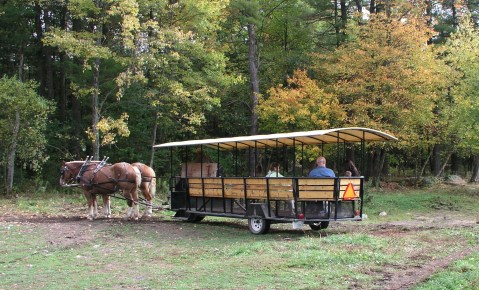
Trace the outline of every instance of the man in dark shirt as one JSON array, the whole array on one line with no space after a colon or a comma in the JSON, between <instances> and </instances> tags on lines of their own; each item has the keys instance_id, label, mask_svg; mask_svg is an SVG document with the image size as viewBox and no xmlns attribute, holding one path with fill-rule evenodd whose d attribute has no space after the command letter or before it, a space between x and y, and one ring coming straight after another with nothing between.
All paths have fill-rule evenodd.
<instances>
[{"instance_id":1,"label":"man in dark shirt","mask_svg":"<svg viewBox=\"0 0 479 290\"><path fill-rule=\"evenodd\" d=\"M325 157L321 156L319 156L316 161L316 163L317 167L312 170L309 174L309 177L335 177L335 173L330 169L326 167L326 161Z\"/></svg>"}]
</instances>

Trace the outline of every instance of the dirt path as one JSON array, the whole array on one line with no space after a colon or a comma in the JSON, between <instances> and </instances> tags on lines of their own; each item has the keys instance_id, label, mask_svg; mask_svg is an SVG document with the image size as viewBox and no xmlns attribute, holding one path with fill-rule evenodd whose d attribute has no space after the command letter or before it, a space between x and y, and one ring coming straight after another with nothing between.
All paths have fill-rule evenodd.
<instances>
[{"instance_id":1,"label":"dirt path","mask_svg":"<svg viewBox=\"0 0 479 290\"><path fill-rule=\"evenodd\" d=\"M444 269L451 265L454 261L463 259L467 256L479 251L479 246L471 248L456 252L449 255L445 257L440 259L434 260L419 267L416 267L397 272L393 275L385 279L383 285L381 285L381 289L395 290L404 289L409 289L418 284L425 281L435 273L440 270Z\"/></svg>"},{"instance_id":2,"label":"dirt path","mask_svg":"<svg viewBox=\"0 0 479 290\"><path fill-rule=\"evenodd\" d=\"M377 289L399 290L410 289L420 283L425 281L438 271L445 269L453 263L479 251L479 246L458 250L444 257L431 260L422 264L415 264L408 266L403 265L399 266L393 266L381 273L384 277L380 282L376 284ZM456 217L450 217L446 219L442 216L431 216L429 217L417 217L417 219L411 221L389 222L377 225L369 225L365 227L368 234L379 236L397 237L415 234L424 231L431 231L445 229L472 228L477 227L475 220L467 220ZM419 258L429 253L423 253L419 252L412 255L411 259Z\"/></svg>"}]
</instances>

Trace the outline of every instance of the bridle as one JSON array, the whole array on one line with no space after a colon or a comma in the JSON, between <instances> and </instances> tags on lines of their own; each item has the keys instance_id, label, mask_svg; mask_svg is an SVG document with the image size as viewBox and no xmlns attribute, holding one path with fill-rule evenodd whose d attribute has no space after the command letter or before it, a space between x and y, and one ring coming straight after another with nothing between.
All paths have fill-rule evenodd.
<instances>
[{"instance_id":1,"label":"bridle","mask_svg":"<svg viewBox=\"0 0 479 290\"><path fill-rule=\"evenodd\" d=\"M74 177L72 173L71 176L67 179L69 180L65 180L65 174L72 171L73 170L66 165L60 169L60 174L62 182L62 187L76 187L80 186L79 184L75 182L75 175Z\"/></svg>"}]
</instances>

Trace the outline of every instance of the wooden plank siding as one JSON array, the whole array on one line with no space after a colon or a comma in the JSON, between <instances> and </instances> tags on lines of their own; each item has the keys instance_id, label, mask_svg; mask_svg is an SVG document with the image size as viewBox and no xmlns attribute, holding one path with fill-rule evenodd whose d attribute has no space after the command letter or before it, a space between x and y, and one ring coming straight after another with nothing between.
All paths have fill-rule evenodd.
<instances>
[{"instance_id":1,"label":"wooden plank siding","mask_svg":"<svg viewBox=\"0 0 479 290\"><path fill-rule=\"evenodd\" d=\"M354 189L357 198L359 198L362 179L358 178L268 178L261 177L247 178L219 178L188 178L188 189L189 195L195 197L228 198L232 198L236 199L241 198L253 199L288 200L293 200L296 191L296 201L321 200L335 200L335 189L336 185L335 180L338 180L338 198L341 199L349 183L351 183Z\"/></svg>"},{"instance_id":2,"label":"wooden plank siding","mask_svg":"<svg viewBox=\"0 0 479 290\"><path fill-rule=\"evenodd\" d=\"M225 198L244 198L245 196L244 183L244 179L242 178L224 178L224 186Z\"/></svg>"},{"instance_id":3,"label":"wooden plank siding","mask_svg":"<svg viewBox=\"0 0 479 290\"><path fill-rule=\"evenodd\" d=\"M360 197L361 183L362 179L360 178L348 178L342 177L339 181L339 197L341 200L347 187L350 183L352 185L355 193L356 199L359 199Z\"/></svg>"},{"instance_id":4,"label":"wooden plank siding","mask_svg":"<svg viewBox=\"0 0 479 290\"><path fill-rule=\"evenodd\" d=\"M335 182L335 178L298 178L298 201L309 200L334 200Z\"/></svg>"}]
</instances>

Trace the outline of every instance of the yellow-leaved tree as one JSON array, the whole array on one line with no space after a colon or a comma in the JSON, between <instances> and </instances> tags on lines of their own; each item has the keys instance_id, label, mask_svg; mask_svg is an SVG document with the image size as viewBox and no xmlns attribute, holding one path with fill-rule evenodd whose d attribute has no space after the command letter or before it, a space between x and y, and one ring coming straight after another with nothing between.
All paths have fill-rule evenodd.
<instances>
[{"instance_id":1,"label":"yellow-leaved tree","mask_svg":"<svg viewBox=\"0 0 479 290\"><path fill-rule=\"evenodd\" d=\"M324 91L323 89L319 87L315 80L311 79L304 70L296 70L293 76L287 79L287 86L279 85L270 89L267 98L262 98L259 105L259 113L261 121L261 128L267 132L280 132L323 129L338 126L344 118L344 114L335 95Z\"/></svg>"},{"instance_id":2,"label":"yellow-leaved tree","mask_svg":"<svg viewBox=\"0 0 479 290\"><path fill-rule=\"evenodd\" d=\"M448 64L453 69L449 79L454 79L454 84L448 92L448 102L443 105L441 109L448 121L449 134L451 142L457 143L453 149L460 151L464 151L474 156L472 172L470 182L479 182L479 92L479 31L472 20L470 14L466 14L462 17L456 32L452 34L446 43L444 52L444 56Z\"/></svg>"},{"instance_id":3,"label":"yellow-leaved tree","mask_svg":"<svg viewBox=\"0 0 479 290\"><path fill-rule=\"evenodd\" d=\"M349 125L370 127L394 132L400 139L410 141L419 139L425 128L431 126L434 122L434 110L438 97L443 93L444 83L442 75L444 69L436 58L434 52L426 43L432 35L424 20L413 15L401 18L394 18L381 13L372 16L368 24L356 27L352 33L355 39L344 44L331 54L317 54L317 64L315 70L327 92L337 96L342 108L348 113L344 123Z\"/></svg>"},{"instance_id":4,"label":"yellow-leaved tree","mask_svg":"<svg viewBox=\"0 0 479 290\"><path fill-rule=\"evenodd\" d=\"M348 28L349 41L345 42L332 53L315 54L315 73L325 91L337 97L342 109L346 112L345 125L367 127L392 132L401 141L391 146L405 146L426 150L441 140L445 134L444 125L437 111L438 102L442 101L448 86L447 69L443 62L437 58L435 51L428 43L433 34L422 14L415 11L423 11L413 3L397 5L392 1L386 12L373 14L366 23ZM374 177L373 184L379 181L385 158L385 148L377 145L370 150L368 173L364 173Z\"/></svg>"}]
</instances>

